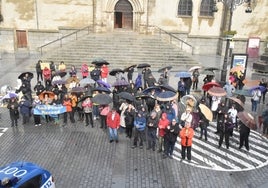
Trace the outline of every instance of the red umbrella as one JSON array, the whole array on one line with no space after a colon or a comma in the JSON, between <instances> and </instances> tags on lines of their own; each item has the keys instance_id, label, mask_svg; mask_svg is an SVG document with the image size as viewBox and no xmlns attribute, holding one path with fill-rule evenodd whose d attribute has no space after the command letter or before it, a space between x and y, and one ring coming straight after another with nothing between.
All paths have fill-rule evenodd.
<instances>
[{"instance_id":1,"label":"red umbrella","mask_svg":"<svg viewBox=\"0 0 268 188\"><path fill-rule=\"evenodd\" d=\"M257 128L256 122L254 118L250 113L243 111L242 112L238 112L237 116L243 124L251 129L256 130Z\"/></svg>"},{"instance_id":2,"label":"red umbrella","mask_svg":"<svg viewBox=\"0 0 268 188\"><path fill-rule=\"evenodd\" d=\"M205 84L202 86L202 88L204 91L208 91L210 88L215 87L221 87L221 85L219 83L215 82L209 82Z\"/></svg>"},{"instance_id":3,"label":"red umbrella","mask_svg":"<svg viewBox=\"0 0 268 188\"><path fill-rule=\"evenodd\" d=\"M222 97L226 95L227 94L225 90L223 88L219 87L213 87L211 88L207 91L209 95L210 94L212 96Z\"/></svg>"}]
</instances>

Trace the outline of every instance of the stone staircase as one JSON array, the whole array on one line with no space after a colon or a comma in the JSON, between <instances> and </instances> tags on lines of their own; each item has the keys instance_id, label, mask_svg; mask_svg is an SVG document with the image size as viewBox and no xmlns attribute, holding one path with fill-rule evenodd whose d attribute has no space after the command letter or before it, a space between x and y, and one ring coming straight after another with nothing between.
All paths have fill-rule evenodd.
<instances>
[{"instance_id":1,"label":"stone staircase","mask_svg":"<svg viewBox=\"0 0 268 188\"><path fill-rule=\"evenodd\" d=\"M42 57L43 62L50 61L54 61L54 63L58 65L60 61L64 61L68 68L69 67L74 64L79 69L84 61L89 64L96 58L102 58L109 62L110 70L114 68L124 68L130 65L143 63L147 63L151 64L152 70L156 70L164 66L171 65L173 66L173 71L187 70L191 67L200 64L192 58L190 54L187 54L174 45L162 40L156 35L145 35L130 31L114 31L116 32L103 34L95 33L89 34L78 40L66 43L62 48L56 48L49 51L45 54Z\"/></svg>"}]
</instances>

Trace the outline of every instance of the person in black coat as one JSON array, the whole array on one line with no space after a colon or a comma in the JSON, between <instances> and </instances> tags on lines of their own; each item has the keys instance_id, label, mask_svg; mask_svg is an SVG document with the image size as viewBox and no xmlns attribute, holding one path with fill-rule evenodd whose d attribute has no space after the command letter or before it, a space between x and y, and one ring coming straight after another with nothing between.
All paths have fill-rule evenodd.
<instances>
[{"instance_id":1,"label":"person in black coat","mask_svg":"<svg viewBox=\"0 0 268 188\"><path fill-rule=\"evenodd\" d=\"M40 77L41 81L43 81L43 76L41 66L42 60L38 60L37 64L36 65L36 72L37 76L37 80L38 82Z\"/></svg>"},{"instance_id":2,"label":"person in black coat","mask_svg":"<svg viewBox=\"0 0 268 188\"><path fill-rule=\"evenodd\" d=\"M239 127L240 139L239 149L240 149L245 145L246 148L249 152L249 142L250 128L245 125L245 124L240 121L237 123L239 123Z\"/></svg>"},{"instance_id":3,"label":"person in black coat","mask_svg":"<svg viewBox=\"0 0 268 188\"><path fill-rule=\"evenodd\" d=\"M221 102L218 107L217 112L216 110L217 114L217 131L214 133L218 134L220 132L220 128L222 125L224 120L224 116L227 112L227 108L225 107L225 103L223 102Z\"/></svg>"},{"instance_id":4,"label":"person in black coat","mask_svg":"<svg viewBox=\"0 0 268 188\"><path fill-rule=\"evenodd\" d=\"M173 158L173 152L175 144L177 140L177 136L179 135L180 129L179 125L176 121L176 119L172 119L172 120L169 126L165 129L164 141L164 151L163 158L170 157L168 158Z\"/></svg>"},{"instance_id":5,"label":"person in black coat","mask_svg":"<svg viewBox=\"0 0 268 188\"><path fill-rule=\"evenodd\" d=\"M39 96L45 89L44 85L40 82L42 81L38 81L34 88L34 92L35 91L37 96Z\"/></svg>"},{"instance_id":6,"label":"person in black coat","mask_svg":"<svg viewBox=\"0 0 268 188\"><path fill-rule=\"evenodd\" d=\"M135 110L134 106L131 104L130 103L124 113L125 117L126 133L126 137L131 138L132 136L132 132L134 124L134 120L135 114L136 113Z\"/></svg>"},{"instance_id":7,"label":"person in black coat","mask_svg":"<svg viewBox=\"0 0 268 188\"><path fill-rule=\"evenodd\" d=\"M30 117L31 107L31 103L26 97L22 97L20 103L19 101L20 112L22 116L23 122L23 124L29 123Z\"/></svg>"},{"instance_id":8,"label":"person in black coat","mask_svg":"<svg viewBox=\"0 0 268 188\"><path fill-rule=\"evenodd\" d=\"M17 101L18 100L14 97L12 98L11 98L7 106L7 107L9 110L11 122L11 127L16 126L18 126L19 112L18 110L19 104Z\"/></svg>"},{"instance_id":9,"label":"person in black coat","mask_svg":"<svg viewBox=\"0 0 268 188\"><path fill-rule=\"evenodd\" d=\"M207 119L203 113L199 113L199 125L201 129L200 134L200 139L202 139L204 133L205 139L206 142L207 140L207 128L209 125L209 120L207 120ZM201 111L200 109L199 112Z\"/></svg>"},{"instance_id":10,"label":"person in black coat","mask_svg":"<svg viewBox=\"0 0 268 188\"><path fill-rule=\"evenodd\" d=\"M157 134L156 136L158 126L158 122L159 120L157 116L157 113L155 112L151 112L150 116L148 117L147 124L147 144L148 142L147 150L153 149L151 150L155 151L156 144L157 138Z\"/></svg>"},{"instance_id":11,"label":"person in black coat","mask_svg":"<svg viewBox=\"0 0 268 188\"><path fill-rule=\"evenodd\" d=\"M224 119L222 124L220 124L220 129L219 131L220 135L219 144L218 148L220 148L223 142L223 139L225 139L226 148L229 149L229 139L231 131L231 130L234 126L233 121L232 123L232 119L228 113L227 112L224 116Z\"/></svg>"}]
</instances>

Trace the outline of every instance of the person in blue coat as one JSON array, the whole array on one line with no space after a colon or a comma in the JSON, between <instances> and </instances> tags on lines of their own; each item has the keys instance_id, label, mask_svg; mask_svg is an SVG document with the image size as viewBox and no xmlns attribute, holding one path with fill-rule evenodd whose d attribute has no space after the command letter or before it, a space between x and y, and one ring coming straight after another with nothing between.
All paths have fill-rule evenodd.
<instances>
[{"instance_id":1,"label":"person in blue coat","mask_svg":"<svg viewBox=\"0 0 268 188\"><path fill-rule=\"evenodd\" d=\"M31 103L27 98L23 96L21 99L20 103L19 101L20 114L22 115L23 125L27 123L29 123L31 108Z\"/></svg>"}]
</instances>

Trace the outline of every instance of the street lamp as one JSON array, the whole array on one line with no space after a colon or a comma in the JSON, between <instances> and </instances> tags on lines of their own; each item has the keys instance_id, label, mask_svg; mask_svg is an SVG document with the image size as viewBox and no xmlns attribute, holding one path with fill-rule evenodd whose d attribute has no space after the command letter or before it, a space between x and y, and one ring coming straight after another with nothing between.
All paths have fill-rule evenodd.
<instances>
[{"instance_id":1,"label":"street lamp","mask_svg":"<svg viewBox=\"0 0 268 188\"><path fill-rule=\"evenodd\" d=\"M248 3L248 6L246 10L245 11L246 13L250 13L252 12L251 5L251 0L218 0L218 2L222 2L224 4L225 8L225 10L229 10L229 19L228 28L227 32L230 32L231 30L232 21L233 13L236 8L237 7L244 3ZM221 81L224 82L226 81L227 71L227 67L229 54L230 42L231 39L229 38L227 38L227 42L226 45L224 58L223 65L221 73ZM213 10L217 10L217 8L218 7L214 6ZM215 3L216 5L216 0Z\"/></svg>"}]
</instances>

